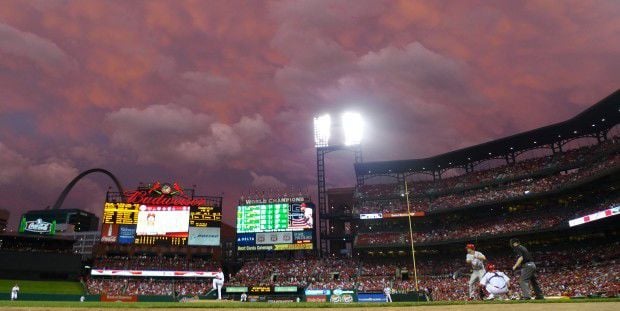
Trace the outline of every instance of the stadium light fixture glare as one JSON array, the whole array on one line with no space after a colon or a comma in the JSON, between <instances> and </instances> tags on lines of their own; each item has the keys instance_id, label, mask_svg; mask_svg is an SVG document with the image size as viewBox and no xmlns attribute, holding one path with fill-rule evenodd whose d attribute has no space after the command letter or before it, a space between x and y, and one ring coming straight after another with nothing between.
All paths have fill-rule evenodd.
<instances>
[{"instance_id":1,"label":"stadium light fixture glare","mask_svg":"<svg viewBox=\"0 0 620 311\"><path fill-rule=\"evenodd\" d=\"M327 114L322 116L314 118L314 127L315 147L325 147L329 146L329 142L331 130L331 118L329 114Z\"/></svg>"},{"instance_id":2,"label":"stadium light fixture glare","mask_svg":"<svg viewBox=\"0 0 620 311\"><path fill-rule=\"evenodd\" d=\"M342 123L344 131L345 145L348 146L360 144L362 139L363 134L363 130L364 124L361 115L358 113L347 112L342 115Z\"/></svg>"}]
</instances>

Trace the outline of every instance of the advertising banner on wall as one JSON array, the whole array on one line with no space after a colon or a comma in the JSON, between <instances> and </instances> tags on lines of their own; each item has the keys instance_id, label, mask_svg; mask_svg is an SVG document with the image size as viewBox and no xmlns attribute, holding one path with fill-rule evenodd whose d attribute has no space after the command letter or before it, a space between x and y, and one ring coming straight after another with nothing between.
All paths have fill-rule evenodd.
<instances>
[{"instance_id":1,"label":"advertising banner on wall","mask_svg":"<svg viewBox=\"0 0 620 311\"><path fill-rule=\"evenodd\" d=\"M189 234L188 245L193 246L220 246L220 227L189 227Z\"/></svg>"},{"instance_id":2,"label":"advertising banner on wall","mask_svg":"<svg viewBox=\"0 0 620 311\"><path fill-rule=\"evenodd\" d=\"M146 270L112 270L98 269L94 269L90 271L92 276L117 276L150 277L178 277L207 278L214 278L218 272L200 271L168 271Z\"/></svg>"},{"instance_id":3,"label":"advertising banner on wall","mask_svg":"<svg viewBox=\"0 0 620 311\"><path fill-rule=\"evenodd\" d=\"M121 244L130 244L134 243L136 232L136 226L134 225L121 225L119 226L118 235L118 243Z\"/></svg>"},{"instance_id":4,"label":"advertising banner on wall","mask_svg":"<svg viewBox=\"0 0 620 311\"><path fill-rule=\"evenodd\" d=\"M326 302L327 300L327 296L323 295L319 295L315 296L306 296L306 301L309 302Z\"/></svg>"},{"instance_id":5,"label":"advertising banner on wall","mask_svg":"<svg viewBox=\"0 0 620 311\"><path fill-rule=\"evenodd\" d=\"M100 301L105 302L137 302L139 298L135 295L112 295L102 294L100 297Z\"/></svg>"},{"instance_id":6,"label":"advertising banner on wall","mask_svg":"<svg viewBox=\"0 0 620 311\"><path fill-rule=\"evenodd\" d=\"M104 242L117 242L118 233L119 229L119 225L115 224L107 224L105 222L102 226L102 232L101 241Z\"/></svg>"},{"instance_id":7,"label":"advertising banner on wall","mask_svg":"<svg viewBox=\"0 0 620 311\"><path fill-rule=\"evenodd\" d=\"M574 219L569 221L569 226L571 227L584 224L587 223L605 218L617 215L620 215L620 205L601 211L588 215Z\"/></svg>"},{"instance_id":8,"label":"advertising banner on wall","mask_svg":"<svg viewBox=\"0 0 620 311\"><path fill-rule=\"evenodd\" d=\"M329 301L333 303L353 303L355 300L355 292L354 290L340 289L336 289L332 291L332 295L329 297Z\"/></svg>"},{"instance_id":9,"label":"advertising banner on wall","mask_svg":"<svg viewBox=\"0 0 620 311\"><path fill-rule=\"evenodd\" d=\"M357 294L358 302L386 302L386 296L382 293L359 293Z\"/></svg>"}]
</instances>

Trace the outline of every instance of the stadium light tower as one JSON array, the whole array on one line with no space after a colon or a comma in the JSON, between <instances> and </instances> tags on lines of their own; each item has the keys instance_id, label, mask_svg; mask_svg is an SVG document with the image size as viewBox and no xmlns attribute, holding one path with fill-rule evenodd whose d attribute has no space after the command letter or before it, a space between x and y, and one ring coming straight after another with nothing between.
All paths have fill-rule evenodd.
<instances>
[{"instance_id":1,"label":"stadium light tower","mask_svg":"<svg viewBox=\"0 0 620 311\"><path fill-rule=\"evenodd\" d=\"M325 175L325 155L330 152L334 151L343 150L353 151L355 154L355 163L362 163L362 156L361 145L364 125L362 117L359 113L347 112L342 114L340 124L332 124L332 118L327 114L314 118L314 129L315 147L317 151L317 173L318 201L319 213L315 213L315 218L319 214L328 214ZM317 230L317 241L319 241L318 236L318 232L328 233L329 225L326 219L319 219L319 230ZM329 253L328 239L321 239L320 242L319 254L325 253ZM363 185L363 176L357 176L357 187ZM329 143L332 136L343 139L337 139L336 143ZM338 135L333 135L333 128L340 130Z\"/></svg>"}]
</instances>

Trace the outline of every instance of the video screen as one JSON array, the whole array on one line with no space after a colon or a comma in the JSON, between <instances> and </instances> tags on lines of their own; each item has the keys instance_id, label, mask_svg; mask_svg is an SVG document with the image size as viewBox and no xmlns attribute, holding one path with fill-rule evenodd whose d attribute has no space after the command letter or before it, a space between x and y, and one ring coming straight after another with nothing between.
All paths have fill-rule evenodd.
<instances>
[{"instance_id":1,"label":"video screen","mask_svg":"<svg viewBox=\"0 0 620 311\"><path fill-rule=\"evenodd\" d=\"M156 236L179 237L188 237L189 222L190 210L190 206L151 206L141 205L139 209L136 235L141 236Z\"/></svg>"},{"instance_id":2,"label":"video screen","mask_svg":"<svg viewBox=\"0 0 620 311\"><path fill-rule=\"evenodd\" d=\"M309 250L313 249L314 224L314 205L311 203L299 203L273 203L242 205L237 206L237 249L241 251L264 250Z\"/></svg>"}]
</instances>

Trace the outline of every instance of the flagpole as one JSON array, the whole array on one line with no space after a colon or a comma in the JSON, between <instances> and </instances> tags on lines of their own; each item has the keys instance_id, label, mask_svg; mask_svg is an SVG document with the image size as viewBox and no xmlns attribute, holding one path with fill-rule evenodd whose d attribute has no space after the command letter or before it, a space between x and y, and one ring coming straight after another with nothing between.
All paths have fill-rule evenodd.
<instances>
[{"instance_id":1,"label":"flagpole","mask_svg":"<svg viewBox=\"0 0 620 311\"><path fill-rule=\"evenodd\" d=\"M411 217L410 204L409 198L408 185L406 179L405 180L405 191L407 206L409 225L410 240L411 246L411 250L413 265L414 273L414 277L416 292L419 292L419 288L417 274L414 245L413 238L412 221Z\"/></svg>"}]
</instances>

